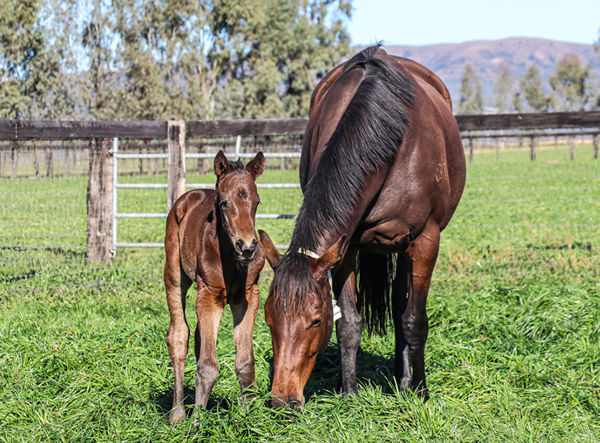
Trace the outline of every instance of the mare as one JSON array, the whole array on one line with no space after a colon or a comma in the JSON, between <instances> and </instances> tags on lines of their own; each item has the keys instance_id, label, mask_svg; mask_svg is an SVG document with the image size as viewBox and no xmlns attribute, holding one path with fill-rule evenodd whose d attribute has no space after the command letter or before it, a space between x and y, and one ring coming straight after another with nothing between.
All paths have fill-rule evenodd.
<instances>
[{"instance_id":1,"label":"mare","mask_svg":"<svg viewBox=\"0 0 600 443\"><path fill-rule=\"evenodd\" d=\"M314 365L317 353L329 340L333 324L332 300L327 274L333 272L333 290L342 314L336 327L341 359L340 389L346 395L357 394L356 359L364 321L369 331L384 334L390 316L395 330L395 377L402 390L411 390L426 399L428 395L424 364L424 349L428 331L426 300L439 247L440 233L447 225L457 206L464 188L466 173L464 153L448 90L433 72L413 61L389 55L377 45L362 51L326 75L313 92L300 165L300 179L304 195L288 252L281 256L266 233L259 231L261 242L275 273L264 310L272 335L274 367L271 395L273 406L301 407L304 403L303 390Z\"/></svg>"},{"instance_id":2,"label":"mare","mask_svg":"<svg viewBox=\"0 0 600 443\"><path fill-rule=\"evenodd\" d=\"M167 217L165 244L166 259L164 277L170 320L166 340L174 371L174 393L170 421L175 424L185 417L183 401L185 361L188 349L189 329L185 316L186 293L193 281L198 285L195 309L198 321L195 333L195 353L197 361L195 401L195 414L197 420L197 406L205 408L219 371L216 352L218 326L226 303L230 304L234 320L235 370L243 393L254 383L255 377L253 345L253 330L259 304L258 278L265 262L264 253L254 230L256 209L259 201L255 179L263 173L265 158L260 152L246 165L239 161L229 163L223 152L219 151L214 160L214 170L217 177L216 190L191 190L177 199Z\"/></svg>"}]
</instances>

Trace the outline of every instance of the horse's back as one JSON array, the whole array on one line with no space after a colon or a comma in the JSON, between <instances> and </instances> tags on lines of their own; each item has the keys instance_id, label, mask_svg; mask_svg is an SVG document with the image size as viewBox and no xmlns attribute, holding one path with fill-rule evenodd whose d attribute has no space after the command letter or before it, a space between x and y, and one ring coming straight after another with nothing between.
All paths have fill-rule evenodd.
<instances>
[{"instance_id":1,"label":"horse's back","mask_svg":"<svg viewBox=\"0 0 600 443\"><path fill-rule=\"evenodd\" d=\"M165 249L168 260L175 255L187 274L191 279L195 278L194 274L199 251L202 246L202 233L207 223L212 223L212 217L216 195L215 190L201 190L197 189L186 192L176 200L167 217L165 241Z\"/></svg>"},{"instance_id":2,"label":"horse's back","mask_svg":"<svg viewBox=\"0 0 600 443\"><path fill-rule=\"evenodd\" d=\"M382 226L362 240L369 242L390 228L393 232L389 247L393 249L405 243L406 239L418 234L432 214L442 230L447 225L459 201L465 182L465 162L460 134L453 114L450 94L441 79L426 67L410 59L388 55L384 50L378 49L374 56L393 66L403 75L411 79L414 90L414 103L411 107L409 120L403 140L389 169L374 175L372 181L381 181L381 191L364 217L364 226ZM336 67L320 82L312 96L310 118L305 135L300 175L304 187L327 146L328 140L342 117L361 81L361 76L351 77L354 69L345 70L345 63ZM343 89L344 82L351 86Z\"/></svg>"}]
</instances>

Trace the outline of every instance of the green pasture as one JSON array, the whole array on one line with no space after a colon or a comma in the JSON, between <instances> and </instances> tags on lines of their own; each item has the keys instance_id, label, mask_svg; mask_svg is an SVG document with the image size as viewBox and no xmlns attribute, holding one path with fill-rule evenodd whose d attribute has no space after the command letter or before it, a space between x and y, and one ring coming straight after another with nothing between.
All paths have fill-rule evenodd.
<instances>
[{"instance_id":1,"label":"green pasture","mask_svg":"<svg viewBox=\"0 0 600 443\"><path fill-rule=\"evenodd\" d=\"M87 176L0 179L0 441L68 440L133 441L399 441L459 440L464 441L599 441L600 433L600 162L592 159L592 146L578 146L575 161L570 161L568 147L539 149L536 162L530 162L528 149L478 152L468 170L467 186L457 213L445 232L429 300L430 331L426 351L426 368L431 398L426 404L415 398L398 395L392 379L393 334L383 337L364 335L359 356L360 397L345 399L335 393L339 358L334 337L320 357L306 389L307 404L302 412L274 410L267 405L272 352L269 332L261 308L255 329L256 399L246 411L242 406L235 376L231 313L225 311L217 351L222 370L198 429L188 421L174 428L167 423L172 393L172 371L164 338L169 319L162 282L163 249L120 249L112 265L84 266ZM119 212L165 212L166 190L119 190ZM119 241L163 241L164 220L120 220ZM259 212L296 214L301 202L300 190L262 190ZM277 243L288 243L294 221L259 221L257 226L268 231ZM258 182L298 181L296 170L268 169ZM186 368L187 405L193 405L195 361L190 351ZM120 182L166 182L166 175L122 175ZM261 293L264 302L272 274L267 264L261 278ZM214 182L213 176L190 175L187 182ZM187 314L191 328L196 324L191 301Z\"/></svg>"}]
</instances>

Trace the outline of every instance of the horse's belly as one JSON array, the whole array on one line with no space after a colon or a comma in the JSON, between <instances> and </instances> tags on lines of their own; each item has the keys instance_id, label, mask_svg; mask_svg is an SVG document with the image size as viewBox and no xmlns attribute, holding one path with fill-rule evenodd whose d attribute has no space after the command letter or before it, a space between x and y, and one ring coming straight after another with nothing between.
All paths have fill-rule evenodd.
<instances>
[{"instance_id":1,"label":"horse's belly","mask_svg":"<svg viewBox=\"0 0 600 443\"><path fill-rule=\"evenodd\" d=\"M406 249L413 237L414 229L405 223L396 220L392 220L375 225L377 226L370 227L359 233L358 237L356 240L360 249L374 253L388 253L402 251Z\"/></svg>"}]
</instances>

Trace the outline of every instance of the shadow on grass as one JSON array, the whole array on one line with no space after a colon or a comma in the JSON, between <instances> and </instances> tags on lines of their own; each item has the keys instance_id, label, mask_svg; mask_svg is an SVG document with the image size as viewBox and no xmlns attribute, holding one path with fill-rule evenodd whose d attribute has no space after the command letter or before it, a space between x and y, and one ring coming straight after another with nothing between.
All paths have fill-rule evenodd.
<instances>
[{"instance_id":1,"label":"shadow on grass","mask_svg":"<svg viewBox=\"0 0 600 443\"><path fill-rule=\"evenodd\" d=\"M150 396L150 400L155 402L159 407L162 413L166 416L170 413L173 399L173 389L167 389L169 390L156 391ZM210 395L206 410L214 411L215 410L227 411L232 407L231 399L221 396ZM195 401L195 389L184 385L184 398L183 400L188 418L191 416Z\"/></svg>"},{"instance_id":2,"label":"shadow on grass","mask_svg":"<svg viewBox=\"0 0 600 443\"><path fill-rule=\"evenodd\" d=\"M319 352L315 366L304 390L306 402L314 395L321 395L339 391L340 358L337 344L329 344L325 349ZM382 392L388 394L394 392L393 381L393 358L388 358L359 349L357 357L357 378L359 382L381 386ZM167 417L171 409L173 397L173 388L156 392L149 398L158 405L162 413ZM231 409L233 400L227 397L211 395L207 405L207 411L221 411L225 413ZM184 386L184 403L188 417L192 414L194 403L194 389L189 386ZM271 355L268 360L270 366L269 387L272 383L273 371L273 360ZM271 405L268 400L266 406Z\"/></svg>"},{"instance_id":3,"label":"shadow on grass","mask_svg":"<svg viewBox=\"0 0 600 443\"><path fill-rule=\"evenodd\" d=\"M307 401L314 395L319 395L329 392L339 392L340 386L340 356L337 344L329 344L326 348L319 352L314 369L309 379L305 388L305 400ZM393 358L388 358L382 355L370 353L359 348L357 356L357 379L359 383L368 383L381 386L383 393L393 393L393 371L394 363Z\"/></svg>"}]
</instances>

